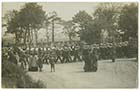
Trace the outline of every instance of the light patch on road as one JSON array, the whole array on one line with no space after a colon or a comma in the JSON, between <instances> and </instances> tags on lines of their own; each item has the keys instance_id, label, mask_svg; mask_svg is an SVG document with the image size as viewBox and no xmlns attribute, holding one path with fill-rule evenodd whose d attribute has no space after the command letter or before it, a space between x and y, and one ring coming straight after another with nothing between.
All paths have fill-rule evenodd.
<instances>
[{"instance_id":1,"label":"light patch on road","mask_svg":"<svg viewBox=\"0 0 140 90\"><path fill-rule=\"evenodd\" d=\"M111 60L103 61L98 61L98 71L96 72L84 72L83 68L84 64L84 62L69 63L63 64L56 64L56 72L50 72L50 65L48 65L44 64L43 71L44 72L29 72L29 74L33 79L37 80L41 80L46 84L47 88L136 88L137 86L138 68L137 63L135 60L123 59L117 59L119 60L114 63L112 63Z\"/></svg>"}]
</instances>

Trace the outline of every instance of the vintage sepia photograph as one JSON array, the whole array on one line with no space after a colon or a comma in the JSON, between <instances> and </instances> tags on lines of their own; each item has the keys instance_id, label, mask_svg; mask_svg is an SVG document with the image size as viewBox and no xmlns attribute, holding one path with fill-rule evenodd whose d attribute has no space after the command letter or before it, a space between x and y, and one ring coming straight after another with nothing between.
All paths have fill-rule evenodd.
<instances>
[{"instance_id":1,"label":"vintage sepia photograph","mask_svg":"<svg viewBox=\"0 0 140 90\"><path fill-rule=\"evenodd\" d=\"M108 89L113 88L118 89L122 88L127 89L138 89L138 8L139 2L2 2L2 7L1 26L2 31L1 36L2 41L1 50L2 57L1 62L1 88L36 88L59 89Z\"/></svg>"}]
</instances>

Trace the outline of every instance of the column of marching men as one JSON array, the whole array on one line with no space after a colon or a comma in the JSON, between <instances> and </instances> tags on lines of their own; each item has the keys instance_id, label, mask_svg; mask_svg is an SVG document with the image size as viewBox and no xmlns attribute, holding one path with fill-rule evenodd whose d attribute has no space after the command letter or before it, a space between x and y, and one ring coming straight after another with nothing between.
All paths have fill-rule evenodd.
<instances>
[{"instance_id":1,"label":"column of marching men","mask_svg":"<svg viewBox=\"0 0 140 90\"><path fill-rule=\"evenodd\" d=\"M77 45L73 45L69 46L67 45L59 46L59 47L54 45L53 46L45 47L41 48L43 47L33 47L35 48L31 47L29 48L16 47L12 47L8 48L8 52L4 52L3 50L3 56L13 63L17 64L19 66L24 69L31 71L31 70L35 71L39 70L37 71L42 71L43 65L44 64L50 64L51 70L51 71L55 71L55 64L58 63L69 63L73 62L82 61L80 49L81 48ZM35 68L32 68L33 67Z\"/></svg>"},{"instance_id":2,"label":"column of marching men","mask_svg":"<svg viewBox=\"0 0 140 90\"><path fill-rule=\"evenodd\" d=\"M108 56L107 60L108 59L112 59L112 62L115 62L116 52L115 47L121 47L123 48L128 46L128 42L119 42L121 43L116 43L113 45L112 43L100 44L87 45L86 43L80 44L82 45L77 44L71 45L67 44L61 45L52 45L45 47L29 47L25 48L19 47L13 46L15 47L6 47L9 48L7 51L3 49L2 54L3 60L8 60L14 63L15 64L19 65L21 68L26 69L30 71L42 71L43 65L44 64L50 64L51 70L51 71L55 71L55 64L58 63L68 63L80 61L84 61L85 63L85 64L84 68L87 69L95 65L95 68L97 68L97 64L96 64L98 60L103 58L104 57Z\"/></svg>"}]
</instances>

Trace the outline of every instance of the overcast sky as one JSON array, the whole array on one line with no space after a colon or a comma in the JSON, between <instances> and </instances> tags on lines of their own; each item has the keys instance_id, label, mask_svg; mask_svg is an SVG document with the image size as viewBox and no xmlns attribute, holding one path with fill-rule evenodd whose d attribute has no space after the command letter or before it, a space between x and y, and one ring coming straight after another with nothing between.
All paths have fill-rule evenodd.
<instances>
[{"instance_id":1,"label":"overcast sky","mask_svg":"<svg viewBox=\"0 0 140 90\"><path fill-rule=\"evenodd\" d=\"M83 2L85 3L79 2L81 3L76 2L78 3L74 2L51 2L53 3L49 2L47 3L43 2L41 3L37 3L43 6L43 10L47 12L50 12L55 11L59 14L57 15L63 18L62 19L66 20L70 20L74 15L75 14L80 10L85 10L90 14L92 14L96 8L97 4L98 3L88 2L90 3L86 2L88 3ZM2 6L3 13L2 15L4 16L6 12L14 9L18 10L22 8L22 6L26 3L21 3L21 2L19 3L15 2L9 3L8 1L7 3L3 3Z\"/></svg>"}]
</instances>

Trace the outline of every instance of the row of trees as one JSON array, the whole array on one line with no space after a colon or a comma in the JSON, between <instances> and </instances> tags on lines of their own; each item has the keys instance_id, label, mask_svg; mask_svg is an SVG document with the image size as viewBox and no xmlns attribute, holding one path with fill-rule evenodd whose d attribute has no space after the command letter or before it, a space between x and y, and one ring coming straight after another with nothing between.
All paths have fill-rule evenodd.
<instances>
[{"instance_id":1,"label":"row of trees","mask_svg":"<svg viewBox=\"0 0 140 90\"><path fill-rule=\"evenodd\" d=\"M130 37L135 38L139 37L137 33L138 29L138 4L136 3L126 3L128 4L120 3L100 3L95 10L92 15L90 15L85 11L80 11L75 15L72 18L72 20L66 21L61 20L58 16L56 12L49 13L45 13L45 11L43 11L42 6L41 6L36 3L26 3L23 8L18 11L14 10L8 14L6 16L8 21L7 26L8 32L16 34L15 35L17 44L23 39L25 45L34 43L33 42L33 37L35 34L35 43L37 43L37 33L40 28L45 28L47 32L47 38L49 38L48 33L48 29L51 24L52 32L52 42L54 42L54 33L55 23L59 23L59 24L63 25L64 33L67 34L70 40L77 35L79 35L80 39L90 44L97 43L101 43L101 37L102 39L101 32L104 31L108 31L108 36L112 39L108 41L115 42L116 37L119 37L119 35L123 34L122 37L123 40L129 40Z\"/></svg>"},{"instance_id":2,"label":"row of trees","mask_svg":"<svg viewBox=\"0 0 140 90\"><path fill-rule=\"evenodd\" d=\"M8 13L6 16L8 20L6 21L8 21L7 24L7 31L8 33L12 33L15 34L16 44L19 44L22 40L26 46L27 43L28 44L34 43L33 42L33 35L35 35L36 41L37 43L37 31L42 27L45 17L46 19L45 13L42 9L42 6L38 5L35 3L26 3L28 4L24 4L26 5L19 11L14 10Z\"/></svg>"},{"instance_id":3,"label":"row of trees","mask_svg":"<svg viewBox=\"0 0 140 90\"><path fill-rule=\"evenodd\" d=\"M120 3L100 3L93 14L91 15L90 15L85 11L79 11L72 19L71 23L70 25L68 20L68 24L64 26L66 27L71 27L71 31L70 28L67 29L68 34L72 37L73 36L75 36L75 28L72 28L73 27L78 25L79 29L78 33L80 37L80 39L88 43L89 44L97 43L101 43L101 34L102 30L106 31L109 33L108 36L109 37L111 38L110 42L116 42L116 40L114 40L120 36L122 37L122 40L129 40L130 36L132 38L138 38L138 33L137 35L138 29L138 4L136 3L126 3L128 4ZM72 24L73 23L73 26Z\"/></svg>"},{"instance_id":4,"label":"row of trees","mask_svg":"<svg viewBox=\"0 0 140 90\"><path fill-rule=\"evenodd\" d=\"M6 17L7 25L6 24L7 30L7 32L10 33L15 34L16 43L17 45L23 43L25 45L34 45L32 44L36 45L38 40L38 32L41 28L45 28L47 33L46 32L46 36L49 40L48 33L48 28L51 24L52 28L52 33L53 31L52 37L52 41L54 41L54 27L56 22L61 20L60 19L59 17L58 17L56 12L46 13L47 12L43 11L42 6L37 4L38 3L26 3L23 8L18 11L16 10L11 11L7 13L5 17ZM35 36L35 42L32 41L34 41L33 39Z\"/></svg>"}]
</instances>

